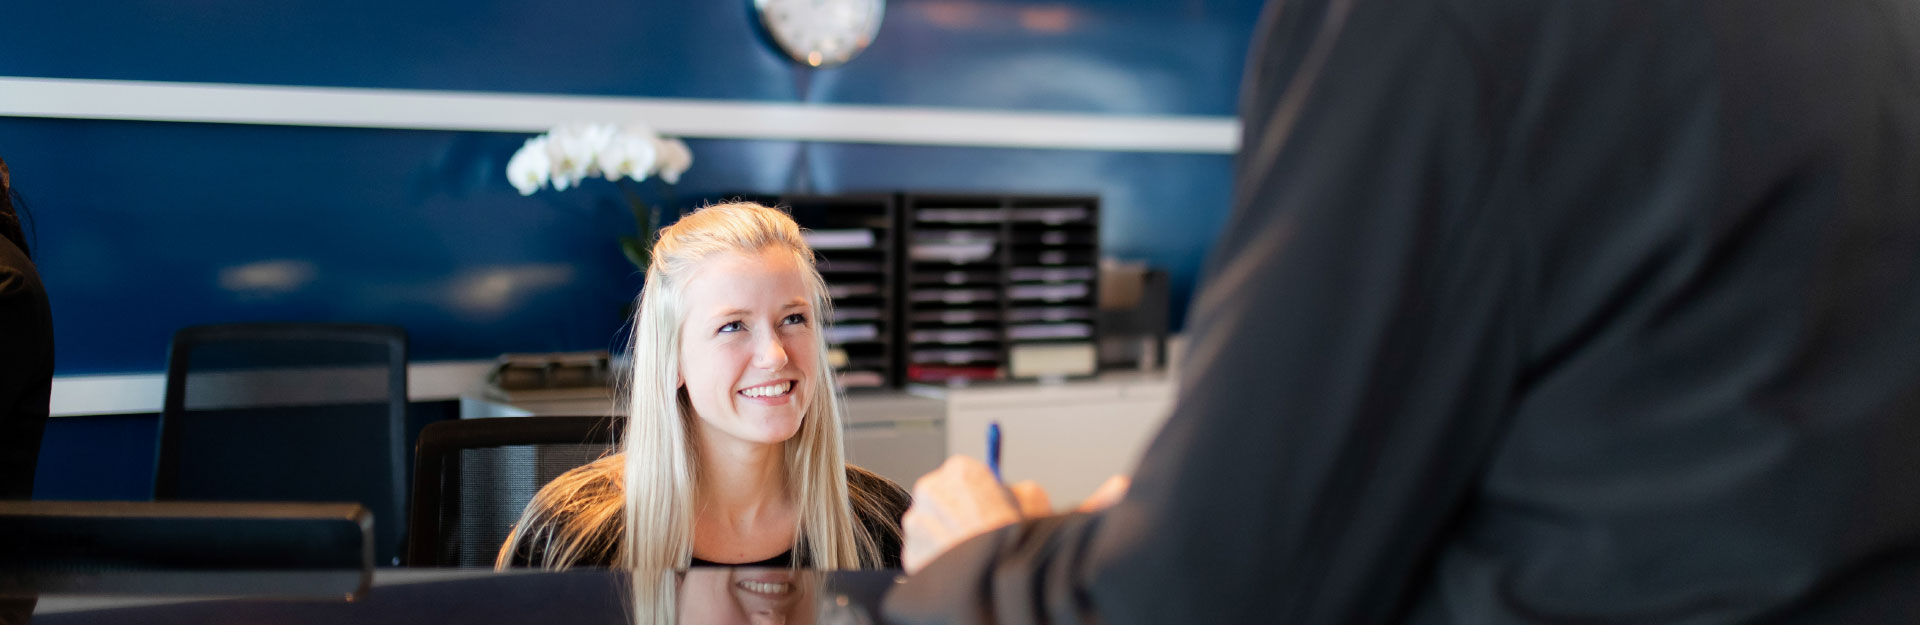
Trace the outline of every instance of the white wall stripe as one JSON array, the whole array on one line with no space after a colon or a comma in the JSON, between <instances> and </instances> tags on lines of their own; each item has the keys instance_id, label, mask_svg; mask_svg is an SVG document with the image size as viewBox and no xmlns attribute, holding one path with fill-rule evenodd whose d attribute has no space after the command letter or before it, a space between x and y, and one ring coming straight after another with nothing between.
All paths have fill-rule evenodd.
<instances>
[{"instance_id":1,"label":"white wall stripe","mask_svg":"<svg viewBox=\"0 0 1920 625\"><path fill-rule=\"evenodd\" d=\"M165 390L164 374L145 374L56 376L51 385L50 410L52 416L100 415L160 412Z\"/></svg>"},{"instance_id":2,"label":"white wall stripe","mask_svg":"<svg viewBox=\"0 0 1920 625\"><path fill-rule=\"evenodd\" d=\"M165 373L140 373L133 374L56 376L53 381L50 402L50 413L57 417L69 416L156 413L162 410L165 393ZM493 360L417 362L408 366L408 396L411 401L451 400L479 389L495 364Z\"/></svg>"},{"instance_id":3,"label":"white wall stripe","mask_svg":"<svg viewBox=\"0 0 1920 625\"><path fill-rule=\"evenodd\" d=\"M919 107L802 104L798 103L322 87L298 87L202 83L0 77L0 116L470 131L541 132L561 122L641 120L667 135L700 138L794 140L890 144L1230 154L1238 148L1239 124L1233 117L1181 116L1136 116Z\"/></svg>"}]
</instances>

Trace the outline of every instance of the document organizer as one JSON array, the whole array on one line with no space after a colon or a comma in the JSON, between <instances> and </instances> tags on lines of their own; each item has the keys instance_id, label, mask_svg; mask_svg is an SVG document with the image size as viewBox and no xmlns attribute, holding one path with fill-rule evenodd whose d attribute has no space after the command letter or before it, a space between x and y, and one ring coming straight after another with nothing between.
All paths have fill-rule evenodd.
<instances>
[{"instance_id":1,"label":"document organizer","mask_svg":"<svg viewBox=\"0 0 1920 625\"><path fill-rule=\"evenodd\" d=\"M908 382L954 385L1009 379L1058 379L1095 375L1100 324L1093 311L1099 298L1099 197L1087 196L904 193L901 216L907 249L903 262L908 280L904 329Z\"/></svg>"}]
</instances>

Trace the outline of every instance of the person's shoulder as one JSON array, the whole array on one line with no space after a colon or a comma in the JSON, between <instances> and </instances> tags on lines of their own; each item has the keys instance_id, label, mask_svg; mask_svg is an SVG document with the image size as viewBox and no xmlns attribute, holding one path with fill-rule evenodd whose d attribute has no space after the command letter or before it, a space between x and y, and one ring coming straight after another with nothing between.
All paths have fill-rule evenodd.
<instances>
[{"instance_id":1,"label":"person's shoulder","mask_svg":"<svg viewBox=\"0 0 1920 625\"><path fill-rule=\"evenodd\" d=\"M623 524L622 456L615 454L568 471L542 487L529 503L522 519L521 537L512 564L516 566L607 566L616 556Z\"/></svg>"},{"instance_id":2,"label":"person's shoulder","mask_svg":"<svg viewBox=\"0 0 1920 625\"><path fill-rule=\"evenodd\" d=\"M911 504L911 496L907 490L887 478L855 465L846 464L848 490L858 499L863 494L885 507L888 513L897 520Z\"/></svg>"},{"instance_id":3,"label":"person's shoulder","mask_svg":"<svg viewBox=\"0 0 1920 625\"><path fill-rule=\"evenodd\" d=\"M623 462L621 454L613 454L590 463L571 469L543 486L529 504L529 508L539 512L538 516L544 519L569 516L584 510L591 510L611 504L618 505L623 498Z\"/></svg>"},{"instance_id":4,"label":"person's shoulder","mask_svg":"<svg viewBox=\"0 0 1920 625\"><path fill-rule=\"evenodd\" d=\"M35 266L25 253L4 238L0 238L0 297L14 298L19 296L32 295L44 299L44 295Z\"/></svg>"},{"instance_id":5,"label":"person's shoulder","mask_svg":"<svg viewBox=\"0 0 1920 625\"><path fill-rule=\"evenodd\" d=\"M592 489L596 492L617 491L623 478L624 454L612 453L593 461L569 470L551 482L549 486L555 484L576 483Z\"/></svg>"},{"instance_id":6,"label":"person's shoulder","mask_svg":"<svg viewBox=\"0 0 1920 625\"><path fill-rule=\"evenodd\" d=\"M847 467L847 483L852 506L858 520L880 555L879 568L901 568L902 520L912 501L908 491L887 478L848 463Z\"/></svg>"}]
</instances>

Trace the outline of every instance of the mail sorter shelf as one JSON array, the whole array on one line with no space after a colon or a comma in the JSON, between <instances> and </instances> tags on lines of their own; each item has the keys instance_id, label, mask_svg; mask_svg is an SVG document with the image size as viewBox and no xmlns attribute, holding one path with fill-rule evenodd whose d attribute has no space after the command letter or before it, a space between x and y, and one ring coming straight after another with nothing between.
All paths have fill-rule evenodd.
<instances>
[{"instance_id":1,"label":"mail sorter shelf","mask_svg":"<svg viewBox=\"0 0 1920 625\"><path fill-rule=\"evenodd\" d=\"M1004 317L1005 301L1006 201L996 195L954 195L906 194L902 201L902 239L905 243L904 264L908 282L903 342L908 346L906 368L908 381L926 383L952 383L1004 379L1006 360Z\"/></svg>"},{"instance_id":2,"label":"mail sorter shelf","mask_svg":"<svg viewBox=\"0 0 1920 625\"><path fill-rule=\"evenodd\" d=\"M829 347L828 358L843 389L898 387L904 381L899 326L903 313L900 302L902 292L897 195L889 194L850 194L846 195L818 195L742 196L749 200L788 208L816 253L816 265L825 280L834 308L822 325Z\"/></svg>"},{"instance_id":3,"label":"mail sorter shelf","mask_svg":"<svg viewBox=\"0 0 1920 625\"><path fill-rule=\"evenodd\" d=\"M1092 197L906 194L900 204L907 294L903 302L908 381L942 383L1018 378L1070 377L1094 374L1098 333L1093 312L1098 302L1098 199Z\"/></svg>"},{"instance_id":4,"label":"mail sorter shelf","mask_svg":"<svg viewBox=\"0 0 1920 625\"><path fill-rule=\"evenodd\" d=\"M1002 279L1001 273L995 268L950 268L937 266L922 268L909 275L910 285L943 285L957 287L976 284L998 286Z\"/></svg>"},{"instance_id":5,"label":"mail sorter shelf","mask_svg":"<svg viewBox=\"0 0 1920 625\"><path fill-rule=\"evenodd\" d=\"M1096 374L1098 361L1098 333L1094 313L1098 304L1098 242L1099 206L1096 198L1028 197L1009 198L1007 234L1008 283L1006 329L1009 353L1009 376L1019 378L1078 377Z\"/></svg>"}]
</instances>

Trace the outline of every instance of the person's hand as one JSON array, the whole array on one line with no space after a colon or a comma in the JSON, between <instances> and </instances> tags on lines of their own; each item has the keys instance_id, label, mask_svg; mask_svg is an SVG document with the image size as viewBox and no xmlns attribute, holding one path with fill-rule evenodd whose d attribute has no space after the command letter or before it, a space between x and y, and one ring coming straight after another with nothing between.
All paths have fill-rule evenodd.
<instances>
[{"instance_id":1,"label":"person's hand","mask_svg":"<svg viewBox=\"0 0 1920 625\"><path fill-rule=\"evenodd\" d=\"M1096 512L1106 509L1123 499L1130 485L1130 477L1123 475L1114 475L1107 480L1076 507L1074 511L1087 513Z\"/></svg>"},{"instance_id":2,"label":"person's hand","mask_svg":"<svg viewBox=\"0 0 1920 625\"><path fill-rule=\"evenodd\" d=\"M1008 489L1016 500L1022 518L1034 518L1053 514L1053 508L1048 494L1037 482L1026 480L1010 485Z\"/></svg>"},{"instance_id":3,"label":"person's hand","mask_svg":"<svg viewBox=\"0 0 1920 625\"><path fill-rule=\"evenodd\" d=\"M1022 503L1014 494L1000 484L984 464L969 457L956 455L915 483L912 505L903 517L903 565L909 574L916 572L948 549L975 536L1019 521L1022 517ZM1029 491L1040 491L1036 485Z\"/></svg>"},{"instance_id":4,"label":"person's hand","mask_svg":"<svg viewBox=\"0 0 1920 625\"><path fill-rule=\"evenodd\" d=\"M941 466L917 481L913 491L914 502L903 518L903 565L909 573L914 573L952 547L973 537L1028 518L1047 516L1055 513L1048 494L1041 486L1030 480L1003 487L984 464L965 456L953 456ZM1096 512L1106 509L1123 498L1130 484L1127 476L1117 475L1110 478L1074 509L1078 512Z\"/></svg>"}]
</instances>

